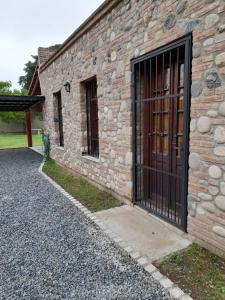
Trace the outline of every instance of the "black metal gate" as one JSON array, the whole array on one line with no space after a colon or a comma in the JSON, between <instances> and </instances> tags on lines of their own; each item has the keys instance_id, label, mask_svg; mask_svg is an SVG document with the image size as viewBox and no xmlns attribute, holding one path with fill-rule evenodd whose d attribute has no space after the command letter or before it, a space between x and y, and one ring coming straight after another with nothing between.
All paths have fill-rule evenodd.
<instances>
[{"instance_id":1,"label":"black metal gate","mask_svg":"<svg viewBox=\"0 0 225 300\"><path fill-rule=\"evenodd\" d=\"M191 78L190 74L191 70L191 49L192 43L191 36L187 36L169 45L159 49L135 60L132 62L133 76L133 139L134 151L134 202L144 208L182 229L186 232L187 214L187 185L189 144L188 146L189 128L189 96Z\"/></svg>"}]
</instances>

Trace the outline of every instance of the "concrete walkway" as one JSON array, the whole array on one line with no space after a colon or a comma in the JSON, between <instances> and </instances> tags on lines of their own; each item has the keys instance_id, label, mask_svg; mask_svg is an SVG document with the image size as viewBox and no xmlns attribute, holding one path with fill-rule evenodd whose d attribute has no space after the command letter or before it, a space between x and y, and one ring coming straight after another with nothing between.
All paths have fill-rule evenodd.
<instances>
[{"instance_id":1,"label":"concrete walkway","mask_svg":"<svg viewBox=\"0 0 225 300\"><path fill-rule=\"evenodd\" d=\"M8 150L0 151L0 273L0 299L16 299L20 300L43 299L88 299L123 299L149 299L153 300L170 299L164 291L149 274L111 240L88 218L38 172L42 157L28 148L19 150Z\"/></svg>"},{"instance_id":2,"label":"concrete walkway","mask_svg":"<svg viewBox=\"0 0 225 300\"><path fill-rule=\"evenodd\" d=\"M43 146L33 146L35 147L31 147L30 149L38 153L43 156L44 154Z\"/></svg>"},{"instance_id":3,"label":"concrete walkway","mask_svg":"<svg viewBox=\"0 0 225 300\"><path fill-rule=\"evenodd\" d=\"M124 205L126 206L119 207L96 213L94 214L106 224L109 229L113 231L116 235L120 236L123 241L142 256L147 257L149 261L153 262L174 252L185 248L191 244L191 243L186 237L184 233L168 224L161 221L141 210L135 207Z\"/></svg>"}]
</instances>

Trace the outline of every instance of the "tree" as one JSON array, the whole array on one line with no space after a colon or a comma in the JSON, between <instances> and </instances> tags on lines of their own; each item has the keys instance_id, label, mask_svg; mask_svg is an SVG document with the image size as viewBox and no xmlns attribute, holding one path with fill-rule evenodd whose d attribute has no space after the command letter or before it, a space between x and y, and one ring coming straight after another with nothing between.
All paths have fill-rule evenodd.
<instances>
[{"instance_id":1,"label":"tree","mask_svg":"<svg viewBox=\"0 0 225 300\"><path fill-rule=\"evenodd\" d=\"M24 125L25 125L25 113L23 112L0 112L0 118L3 122L8 123L9 123L12 121L16 122L21 123ZM12 85L10 81L0 81L0 95L27 95L27 90L25 89L18 90L16 89L12 90Z\"/></svg>"},{"instance_id":2,"label":"tree","mask_svg":"<svg viewBox=\"0 0 225 300\"><path fill-rule=\"evenodd\" d=\"M33 75L38 62L38 56L36 55L31 55L32 59L33 60L29 60L25 65L24 69L25 75L19 77L19 81L18 82L22 88L29 89L30 84L32 80ZM52 51L56 51L61 45L62 44L56 44L49 47L47 48Z\"/></svg>"},{"instance_id":3,"label":"tree","mask_svg":"<svg viewBox=\"0 0 225 300\"><path fill-rule=\"evenodd\" d=\"M54 45L53 45L49 47L48 47L51 51L55 51L59 49L61 46L61 44L56 44Z\"/></svg>"},{"instance_id":4,"label":"tree","mask_svg":"<svg viewBox=\"0 0 225 300\"><path fill-rule=\"evenodd\" d=\"M32 55L30 56L34 59L32 61L28 61L25 65L24 69L25 75L19 77L19 81L18 82L21 86L23 89L27 89L28 91L34 72L37 65L38 60L38 56L34 55Z\"/></svg>"},{"instance_id":5,"label":"tree","mask_svg":"<svg viewBox=\"0 0 225 300\"><path fill-rule=\"evenodd\" d=\"M0 94L3 95L11 94L11 89L10 91L11 87L11 82L9 81L4 82L0 81Z\"/></svg>"}]
</instances>

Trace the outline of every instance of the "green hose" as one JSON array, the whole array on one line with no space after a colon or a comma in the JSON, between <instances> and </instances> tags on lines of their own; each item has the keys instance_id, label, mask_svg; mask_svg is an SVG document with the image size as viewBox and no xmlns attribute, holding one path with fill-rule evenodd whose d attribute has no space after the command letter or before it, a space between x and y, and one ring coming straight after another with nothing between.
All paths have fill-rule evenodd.
<instances>
[{"instance_id":1,"label":"green hose","mask_svg":"<svg viewBox=\"0 0 225 300\"><path fill-rule=\"evenodd\" d=\"M43 134L42 137L43 144L44 148L44 159L47 160L49 159L50 155L50 140L49 135L47 135Z\"/></svg>"}]
</instances>

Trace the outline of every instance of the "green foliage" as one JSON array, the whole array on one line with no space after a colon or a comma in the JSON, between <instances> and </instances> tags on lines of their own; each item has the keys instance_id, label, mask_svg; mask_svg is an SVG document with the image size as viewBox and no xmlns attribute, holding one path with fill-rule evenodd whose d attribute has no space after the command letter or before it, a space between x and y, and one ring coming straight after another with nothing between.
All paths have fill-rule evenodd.
<instances>
[{"instance_id":1,"label":"green foliage","mask_svg":"<svg viewBox=\"0 0 225 300\"><path fill-rule=\"evenodd\" d=\"M8 123L9 123L12 121L13 121L24 124L25 122L25 116L24 112L0 112L0 118L3 122ZM12 90L12 85L10 81L0 81L0 95L27 95L27 90L25 89L18 90L16 89Z\"/></svg>"},{"instance_id":2,"label":"green foliage","mask_svg":"<svg viewBox=\"0 0 225 300\"><path fill-rule=\"evenodd\" d=\"M11 94L11 85L12 85L10 81L5 81L7 82L0 81L0 94L3 95Z\"/></svg>"},{"instance_id":3,"label":"green foliage","mask_svg":"<svg viewBox=\"0 0 225 300\"><path fill-rule=\"evenodd\" d=\"M24 90L25 89L29 89L30 84L36 67L38 60L38 56L34 55L31 55L32 59L33 59L32 61L30 60L26 63L24 69L25 75L19 77L19 81L18 82Z\"/></svg>"},{"instance_id":4,"label":"green foliage","mask_svg":"<svg viewBox=\"0 0 225 300\"><path fill-rule=\"evenodd\" d=\"M23 89L29 89L29 87L31 83L34 72L38 62L38 56L36 55L31 55L32 59L33 60L29 60L25 65L24 69L25 75L20 76L19 79L18 83L20 84ZM62 45L60 44L56 44L49 47L50 50L55 51Z\"/></svg>"},{"instance_id":5,"label":"green foliage","mask_svg":"<svg viewBox=\"0 0 225 300\"><path fill-rule=\"evenodd\" d=\"M19 123L25 124L25 113L23 112L0 112L0 118L3 122L8 123L12 122L13 121Z\"/></svg>"},{"instance_id":6,"label":"green foliage","mask_svg":"<svg viewBox=\"0 0 225 300\"><path fill-rule=\"evenodd\" d=\"M22 88L21 90L16 89L12 90L12 85L10 81L0 81L0 95L27 95L28 93L27 89Z\"/></svg>"},{"instance_id":7,"label":"green foliage","mask_svg":"<svg viewBox=\"0 0 225 300\"><path fill-rule=\"evenodd\" d=\"M53 51L54 51L58 50L61 46L61 44L56 44L49 47L49 49Z\"/></svg>"},{"instance_id":8,"label":"green foliage","mask_svg":"<svg viewBox=\"0 0 225 300\"><path fill-rule=\"evenodd\" d=\"M172 254L168 259L170 263L176 264L179 265L182 263L182 257L180 255L176 254Z\"/></svg>"}]
</instances>

